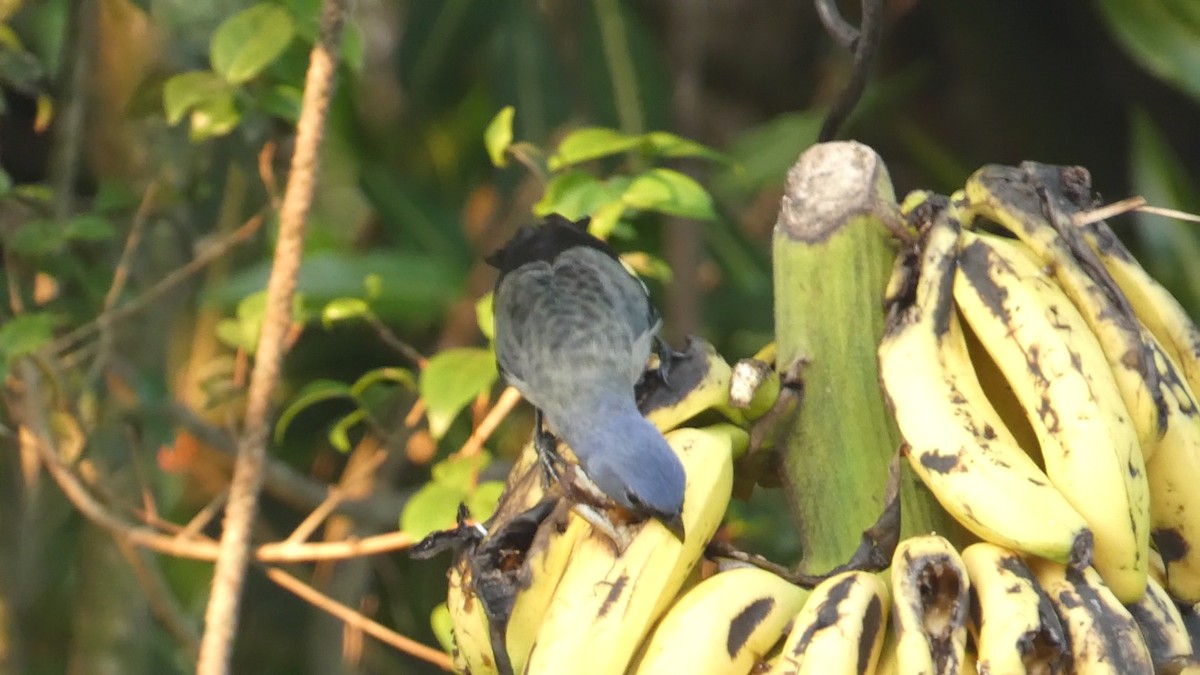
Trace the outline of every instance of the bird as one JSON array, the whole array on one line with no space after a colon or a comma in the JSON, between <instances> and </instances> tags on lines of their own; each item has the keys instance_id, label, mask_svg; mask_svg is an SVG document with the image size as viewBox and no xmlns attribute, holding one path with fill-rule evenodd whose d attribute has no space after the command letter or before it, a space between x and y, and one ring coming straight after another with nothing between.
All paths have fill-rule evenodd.
<instances>
[{"instance_id":1,"label":"bird","mask_svg":"<svg viewBox=\"0 0 1200 675\"><path fill-rule=\"evenodd\" d=\"M494 343L499 373L535 408L535 446L545 474L553 480L558 462L555 436L571 448L584 475L611 501L638 518L655 518L681 539L685 536L682 517L686 478L682 464L659 430L638 411L635 390L655 345L666 345L657 335L662 323L644 284L626 268L610 244L588 233L588 217L574 222L558 214L550 214L538 225L525 225L500 249L485 260L500 271L494 291Z\"/></svg>"}]
</instances>

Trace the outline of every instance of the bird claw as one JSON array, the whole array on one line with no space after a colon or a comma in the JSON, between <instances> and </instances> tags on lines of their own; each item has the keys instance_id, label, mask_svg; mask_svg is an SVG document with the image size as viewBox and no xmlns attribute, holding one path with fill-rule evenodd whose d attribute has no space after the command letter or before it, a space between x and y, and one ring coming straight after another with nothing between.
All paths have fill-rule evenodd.
<instances>
[{"instance_id":1,"label":"bird claw","mask_svg":"<svg viewBox=\"0 0 1200 675\"><path fill-rule=\"evenodd\" d=\"M544 427L542 414L540 410L535 410L534 446L545 487L559 483L561 479L561 472L559 468L564 465L564 461L557 451L557 439Z\"/></svg>"},{"instance_id":2,"label":"bird claw","mask_svg":"<svg viewBox=\"0 0 1200 675\"><path fill-rule=\"evenodd\" d=\"M655 350L658 356L659 364L655 372L660 381L666 386L670 387L668 376L674 362L689 355L688 351L675 351L666 340L657 334L654 338Z\"/></svg>"}]
</instances>

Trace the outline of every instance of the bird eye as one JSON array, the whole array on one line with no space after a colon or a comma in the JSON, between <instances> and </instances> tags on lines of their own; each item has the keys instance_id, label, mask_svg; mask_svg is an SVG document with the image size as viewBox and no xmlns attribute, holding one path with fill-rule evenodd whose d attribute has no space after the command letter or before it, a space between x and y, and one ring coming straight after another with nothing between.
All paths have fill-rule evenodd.
<instances>
[{"instance_id":1,"label":"bird eye","mask_svg":"<svg viewBox=\"0 0 1200 675\"><path fill-rule=\"evenodd\" d=\"M643 509L645 505L639 497L631 490L626 490L625 495L627 500L632 507L639 509Z\"/></svg>"}]
</instances>

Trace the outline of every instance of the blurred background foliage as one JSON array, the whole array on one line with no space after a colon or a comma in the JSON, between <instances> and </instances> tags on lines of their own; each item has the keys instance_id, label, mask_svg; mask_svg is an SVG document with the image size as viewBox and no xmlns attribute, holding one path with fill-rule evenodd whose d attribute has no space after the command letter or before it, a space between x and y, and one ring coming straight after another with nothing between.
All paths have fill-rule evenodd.
<instances>
[{"instance_id":1,"label":"blurred background foliage","mask_svg":"<svg viewBox=\"0 0 1200 675\"><path fill-rule=\"evenodd\" d=\"M755 353L771 336L770 236L786 169L815 138L825 111L847 79L851 60L824 34L809 3L772 0L357 1L347 27L281 396L273 451L277 471L300 481L267 480L260 540L282 539L318 503L310 488L339 481L357 510L329 519L316 536L330 541L402 528L418 533L445 524L459 500L485 510L532 424L523 407L505 419L480 455L454 456L500 391L480 323L494 274L480 261L537 212L568 203L584 212L621 197L633 177L667 169L698 188L681 208L634 203L611 220L613 240L649 278L676 345L689 333L704 335L731 360ZM6 303L0 310L0 377L8 376L0 427L0 662L5 672L187 673L212 566L133 551L85 521L20 449L19 386L9 367L30 353L56 386L47 402L62 451L112 509L149 522L185 523L224 492L270 257L273 207L281 195L309 50L316 36L319 0L5 0L0 3L0 227ZM1192 0L1095 0L1072 3L928 0L888 0L884 45L867 93L841 135L868 143L884 156L899 194L918 187L950 192L979 164L1028 160L1087 165L1105 197L1144 196L1154 205L1200 211L1200 6ZM433 672L431 667L353 632L251 573L236 660L239 673ZM417 565L398 553L292 569L329 595L416 639L436 645L429 614L444 597L445 558ZM1146 215L1119 222L1119 232L1194 313L1200 305L1196 227ZM735 508L727 535L787 562L797 557L781 495L768 493ZM547 160L580 128L605 127L625 140L664 130L714 150L673 154L640 143L570 167ZM250 236L137 313L94 331L100 310L134 301L193 259L243 231ZM509 152L489 156L484 133L504 106L512 106ZM590 202L562 198L571 180L613 188ZM131 232L138 247L119 265Z\"/></svg>"}]
</instances>

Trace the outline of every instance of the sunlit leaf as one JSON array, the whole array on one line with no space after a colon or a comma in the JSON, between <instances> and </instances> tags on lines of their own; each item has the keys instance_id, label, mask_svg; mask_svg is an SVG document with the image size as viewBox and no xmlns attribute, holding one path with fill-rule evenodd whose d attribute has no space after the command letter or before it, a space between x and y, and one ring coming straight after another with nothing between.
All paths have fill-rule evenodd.
<instances>
[{"instance_id":1,"label":"sunlit leaf","mask_svg":"<svg viewBox=\"0 0 1200 675\"><path fill-rule=\"evenodd\" d=\"M234 129L241 120L241 113L237 106L234 92L226 90L196 103L192 108L190 118L189 137L193 142L197 142L225 135Z\"/></svg>"},{"instance_id":2,"label":"sunlit leaf","mask_svg":"<svg viewBox=\"0 0 1200 675\"><path fill-rule=\"evenodd\" d=\"M639 209L659 212L684 217L707 219L716 218L711 197L705 188L685 174L667 168L656 168L635 177L622 196L622 200L626 205Z\"/></svg>"},{"instance_id":3,"label":"sunlit leaf","mask_svg":"<svg viewBox=\"0 0 1200 675\"><path fill-rule=\"evenodd\" d=\"M422 371L419 385L421 394L426 403L430 432L436 440L443 436L458 413L481 393L489 389L497 378L495 357L491 350L476 348L458 348L444 351L433 356Z\"/></svg>"},{"instance_id":4,"label":"sunlit leaf","mask_svg":"<svg viewBox=\"0 0 1200 675\"><path fill-rule=\"evenodd\" d=\"M465 502L473 518L482 521L491 517L494 512L505 487L504 481L488 481L479 484L474 491L470 493Z\"/></svg>"},{"instance_id":5,"label":"sunlit leaf","mask_svg":"<svg viewBox=\"0 0 1200 675\"><path fill-rule=\"evenodd\" d=\"M163 100L164 110L168 124L174 125L180 121L187 112L200 103L219 95L227 95L230 86L211 71L190 71L173 76L167 80L163 86Z\"/></svg>"},{"instance_id":6,"label":"sunlit leaf","mask_svg":"<svg viewBox=\"0 0 1200 675\"><path fill-rule=\"evenodd\" d=\"M615 129L599 127L589 127L576 130L567 135L558 146L555 153L548 160L549 168L554 171L580 163L636 149L643 139L640 135L629 135Z\"/></svg>"},{"instance_id":7,"label":"sunlit leaf","mask_svg":"<svg viewBox=\"0 0 1200 675\"><path fill-rule=\"evenodd\" d=\"M292 40L295 30L291 15L280 5L264 2L252 6L226 19L215 31L210 44L210 57L214 71L230 83L239 84L253 78L280 55Z\"/></svg>"},{"instance_id":8,"label":"sunlit leaf","mask_svg":"<svg viewBox=\"0 0 1200 675\"><path fill-rule=\"evenodd\" d=\"M599 238L608 240L617 229L626 207L622 201L615 201L603 205L592 214L588 229L590 233Z\"/></svg>"},{"instance_id":9,"label":"sunlit leaf","mask_svg":"<svg viewBox=\"0 0 1200 675\"><path fill-rule=\"evenodd\" d=\"M470 456L453 455L433 466L431 470L431 476L433 481L443 484L457 487L465 493L474 486L481 471L491 463L492 458L489 452L483 451Z\"/></svg>"},{"instance_id":10,"label":"sunlit leaf","mask_svg":"<svg viewBox=\"0 0 1200 675\"><path fill-rule=\"evenodd\" d=\"M350 429L362 421L367 418L368 413L365 409L359 408L341 418L329 431L328 438L332 446L340 452L345 453L349 452L352 447L348 434Z\"/></svg>"},{"instance_id":11,"label":"sunlit leaf","mask_svg":"<svg viewBox=\"0 0 1200 675\"><path fill-rule=\"evenodd\" d=\"M331 327L334 323L351 319L359 319L370 315L371 311L367 302L360 298L347 297L336 299L326 304L322 310L321 315L322 324L327 328Z\"/></svg>"},{"instance_id":12,"label":"sunlit leaf","mask_svg":"<svg viewBox=\"0 0 1200 675\"><path fill-rule=\"evenodd\" d=\"M723 162L727 162L731 159L726 155L704 145L671 133L662 131L655 131L645 134L642 138L642 149L648 155L670 158L693 157Z\"/></svg>"},{"instance_id":13,"label":"sunlit leaf","mask_svg":"<svg viewBox=\"0 0 1200 675\"><path fill-rule=\"evenodd\" d=\"M415 492L409 499L402 510L400 520L400 529L409 534L415 539L420 539L435 531L450 529L455 526L458 506L467 497L464 489L431 480Z\"/></svg>"},{"instance_id":14,"label":"sunlit leaf","mask_svg":"<svg viewBox=\"0 0 1200 675\"><path fill-rule=\"evenodd\" d=\"M304 410L318 403L330 400L341 399L352 399L354 395L350 388L344 383L339 381L326 379L318 379L307 384L296 394L288 405L282 412L275 426L274 435L275 444L281 442L291 421Z\"/></svg>"},{"instance_id":15,"label":"sunlit leaf","mask_svg":"<svg viewBox=\"0 0 1200 675\"><path fill-rule=\"evenodd\" d=\"M493 292L489 291L482 296L475 304L475 308L477 323L480 330L486 338L490 341L494 339L494 320L493 305L494 297Z\"/></svg>"},{"instance_id":16,"label":"sunlit leaf","mask_svg":"<svg viewBox=\"0 0 1200 675\"><path fill-rule=\"evenodd\" d=\"M452 653L456 647L453 634L453 621L446 602L442 602L435 606L430 615L430 626L441 648L447 653Z\"/></svg>"},{"instance_id":17,"label":"sunlit leaf","mask_svg":"<svg viewBox=\"0 0 1200 675\"><path fill-rule=\"evenodd\" d=\"M4 381L13 362L18 357L34 352L49 343L53 337L54 328L61 323L61 317L47 312L31 312L5 320L0 326L0 382Z\"/></svg>"},{"instance_id":18,"label":"sunlit leaf","mask_svg":"<svg viewBox=\"0 0 1200 675\"><path fill-rule=\"evenodd\" d=\"M375 384L388 383L398 385L413 391L417 390L417 381L412 372L406 369L397 367L381 367L369 371L358 378L351 387L351 393L356 397L362 396L365 391Z\"/></svg>"},{"instance_id":19,"label":"sunlit leaf","mask_svg":"<svg viewBox=\"0 0 1200 675\"><path fill-rule=\"evenodd\" d=\"M484 135L484 143L492 163L496 167L507 167L508 160L504 152L513 141L513 122L515 111L514 106L506 106L500 110L486 127Z\"/></svg>"}]
</instances>

